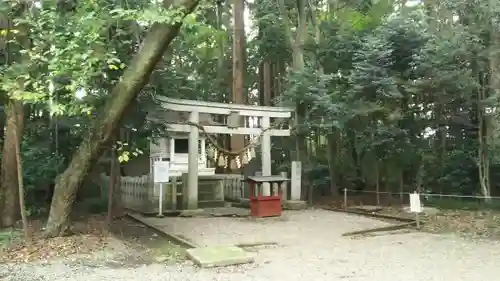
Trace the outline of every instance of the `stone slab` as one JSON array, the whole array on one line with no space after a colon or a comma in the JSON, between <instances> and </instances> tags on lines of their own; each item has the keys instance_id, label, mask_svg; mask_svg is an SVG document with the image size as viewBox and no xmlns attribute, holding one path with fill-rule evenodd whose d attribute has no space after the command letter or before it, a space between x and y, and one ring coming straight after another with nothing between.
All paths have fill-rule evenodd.
<instances>
[{"instance_id":1,"label":"stone slab","mask_svg":"<svg viewBox=\"0 0 500 281\"><path fill-rule=\"evenodd\" d=\"M189 249L187 251L187 255L194 263L203 268L218 267L250 263L254 262L254 258L252 254L247 252L241 248L234 246L212 246L210 247L205 247Z\"/></svg>"},{"instance_id":2,"label":"stone slab","mask_svg":"<svg viewBox=\"0 0 500 281\"><path fill-rule=\"evenodd\" d=\"M287 210L302 210L307 209L307 203L306 201L294 200L286 200L288 201L283 201L283 208Z\"/></svg>"},{"instance_id":3,"label":"stone slab","mask_svg":"<svg viewBox=\"0 0 500 281\"><path fill-rule=\"evenodd\" d=\"M204 211L204 209L186 209L181 211L179 216L182 217L194 217L199 215L203 213Z\"/></svg>"}]
</instances>

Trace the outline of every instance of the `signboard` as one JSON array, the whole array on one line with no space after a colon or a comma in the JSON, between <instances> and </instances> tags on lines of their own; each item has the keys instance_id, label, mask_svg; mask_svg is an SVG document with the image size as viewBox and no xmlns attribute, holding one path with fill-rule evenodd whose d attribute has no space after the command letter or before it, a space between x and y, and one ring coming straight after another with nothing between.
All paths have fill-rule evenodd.
<instances>
[{"instance_id":1,"label":"signboard","mask_svg":"<svg viewBox=\"0 0 500 281\"><path fill-rule=\"evenodd\" d=\"M415 193L410 194L410 211L415 213L419 213L422 212L422 208L420 200L420 196L418 193L414 192Z\"/></svg>"},{"instance_id":2,"label":"signboard","mask_svg":"<svg viewBox=\"0 0 500 281\"><path fill-rule=\"evenodd\" d=\"M169 161L155 161L153 164L153 179L154 183L165 183L169 182L169 165L170 165Z\"/></svg>"}]
</instances>

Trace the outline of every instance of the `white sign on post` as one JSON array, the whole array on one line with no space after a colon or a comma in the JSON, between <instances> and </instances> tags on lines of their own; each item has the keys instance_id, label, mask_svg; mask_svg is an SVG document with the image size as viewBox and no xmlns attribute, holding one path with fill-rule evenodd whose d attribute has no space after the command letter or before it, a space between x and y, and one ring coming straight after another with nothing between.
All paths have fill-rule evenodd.
<instances>
[{"instance_id":1,"label":"white sign on post","mask_svg":"<svg viewBox=\"0 0 500 281\"><path fill-rule=\"evenodd\" d=\"M169 181L169 161L155 161L153 164L153 177L154 183L168 183Z\"/></svg>"},{"instance_id":2,"label":"white sign on post","mask_svg":"<svg viewBox=\"0 0 500 281\"><path fill-rule=\"evenodd\" d=\"M420 197L418 193L414 192L415 193L410 194L410 211L415 213L419 213L422 212L422 208L420 200Z\"/></svg>"},{"instance_id":3,"label":"white sign on post","mask_svg":"<svg viewBox=\"0 0 500 281\"><path fill-rule=\"evenodd\" d=\"M410 196L410 212L412 212L416 214L416 224L417 228L420 228L420 220L419 213L423 212L422 211L422 208L420 200L420 196L416 191L408 196Z\"/></svg>"},{"instance_id":4,"label":"white sign on post","mask_svg":"<svg viewBox=\"0 0 500 281\"><path fill-rule=\"evenodd\" d=\"M169 161L155 161L153 164L153 180L155 184L159 184L159 197L158 216L162 217L163 215L163 184L169 182Z\"/></svg>"}]
</instances>

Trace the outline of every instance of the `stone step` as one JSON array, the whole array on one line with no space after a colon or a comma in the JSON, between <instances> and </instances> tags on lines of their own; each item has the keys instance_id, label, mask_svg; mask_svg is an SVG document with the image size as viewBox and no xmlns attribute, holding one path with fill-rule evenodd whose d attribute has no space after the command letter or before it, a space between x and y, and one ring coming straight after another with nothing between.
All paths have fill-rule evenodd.
<instances>
[{"instance_id":1,"label":"stone step","mask_svg":"<svg viewBox=\"0 0 500 281\"><path fill-rule=\"evenodd\" d=\"M203 268L218 267L250 263L254 262L254 257L251 253L247 252L241 248L234 246L212 246L210 247L204 247L189 249L187 251L187 255L194 263Z\"/></svg>"}]
</instances>

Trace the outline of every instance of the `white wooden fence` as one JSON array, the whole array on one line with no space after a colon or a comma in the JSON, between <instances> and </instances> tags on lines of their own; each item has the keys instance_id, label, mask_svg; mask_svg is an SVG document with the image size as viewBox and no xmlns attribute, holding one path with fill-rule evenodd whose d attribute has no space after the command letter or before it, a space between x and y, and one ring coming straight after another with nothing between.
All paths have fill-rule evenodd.
<instances>
[{"instance_id":1,"label":"white wooden fence","mask_svg":"<svg viewBox=\"0 0 500 281\"><path fill-rule=\"evenodd\" d=\"M146 175L135 177L121 177L119 180L120 185L116 193L120 200L121 207L143 213L154 213L158 211L159 198L158 189L156 188L151 175ZM208 176L199 176L199 203L216 204L218 202L223 204L224 201L240 201L243 193L243 176L234 174L216 174ZM182 209L182 192L183 182L181 177L174 183L169 183L164 185L163 192L163 209L167 211L173 208L172 196L173 184L177 185L177 193L179 196L175 203L177 209ZM102 174L101 177L103 184L108 185L109 181L109 176Z\"/></svg>"}]
</instances>

